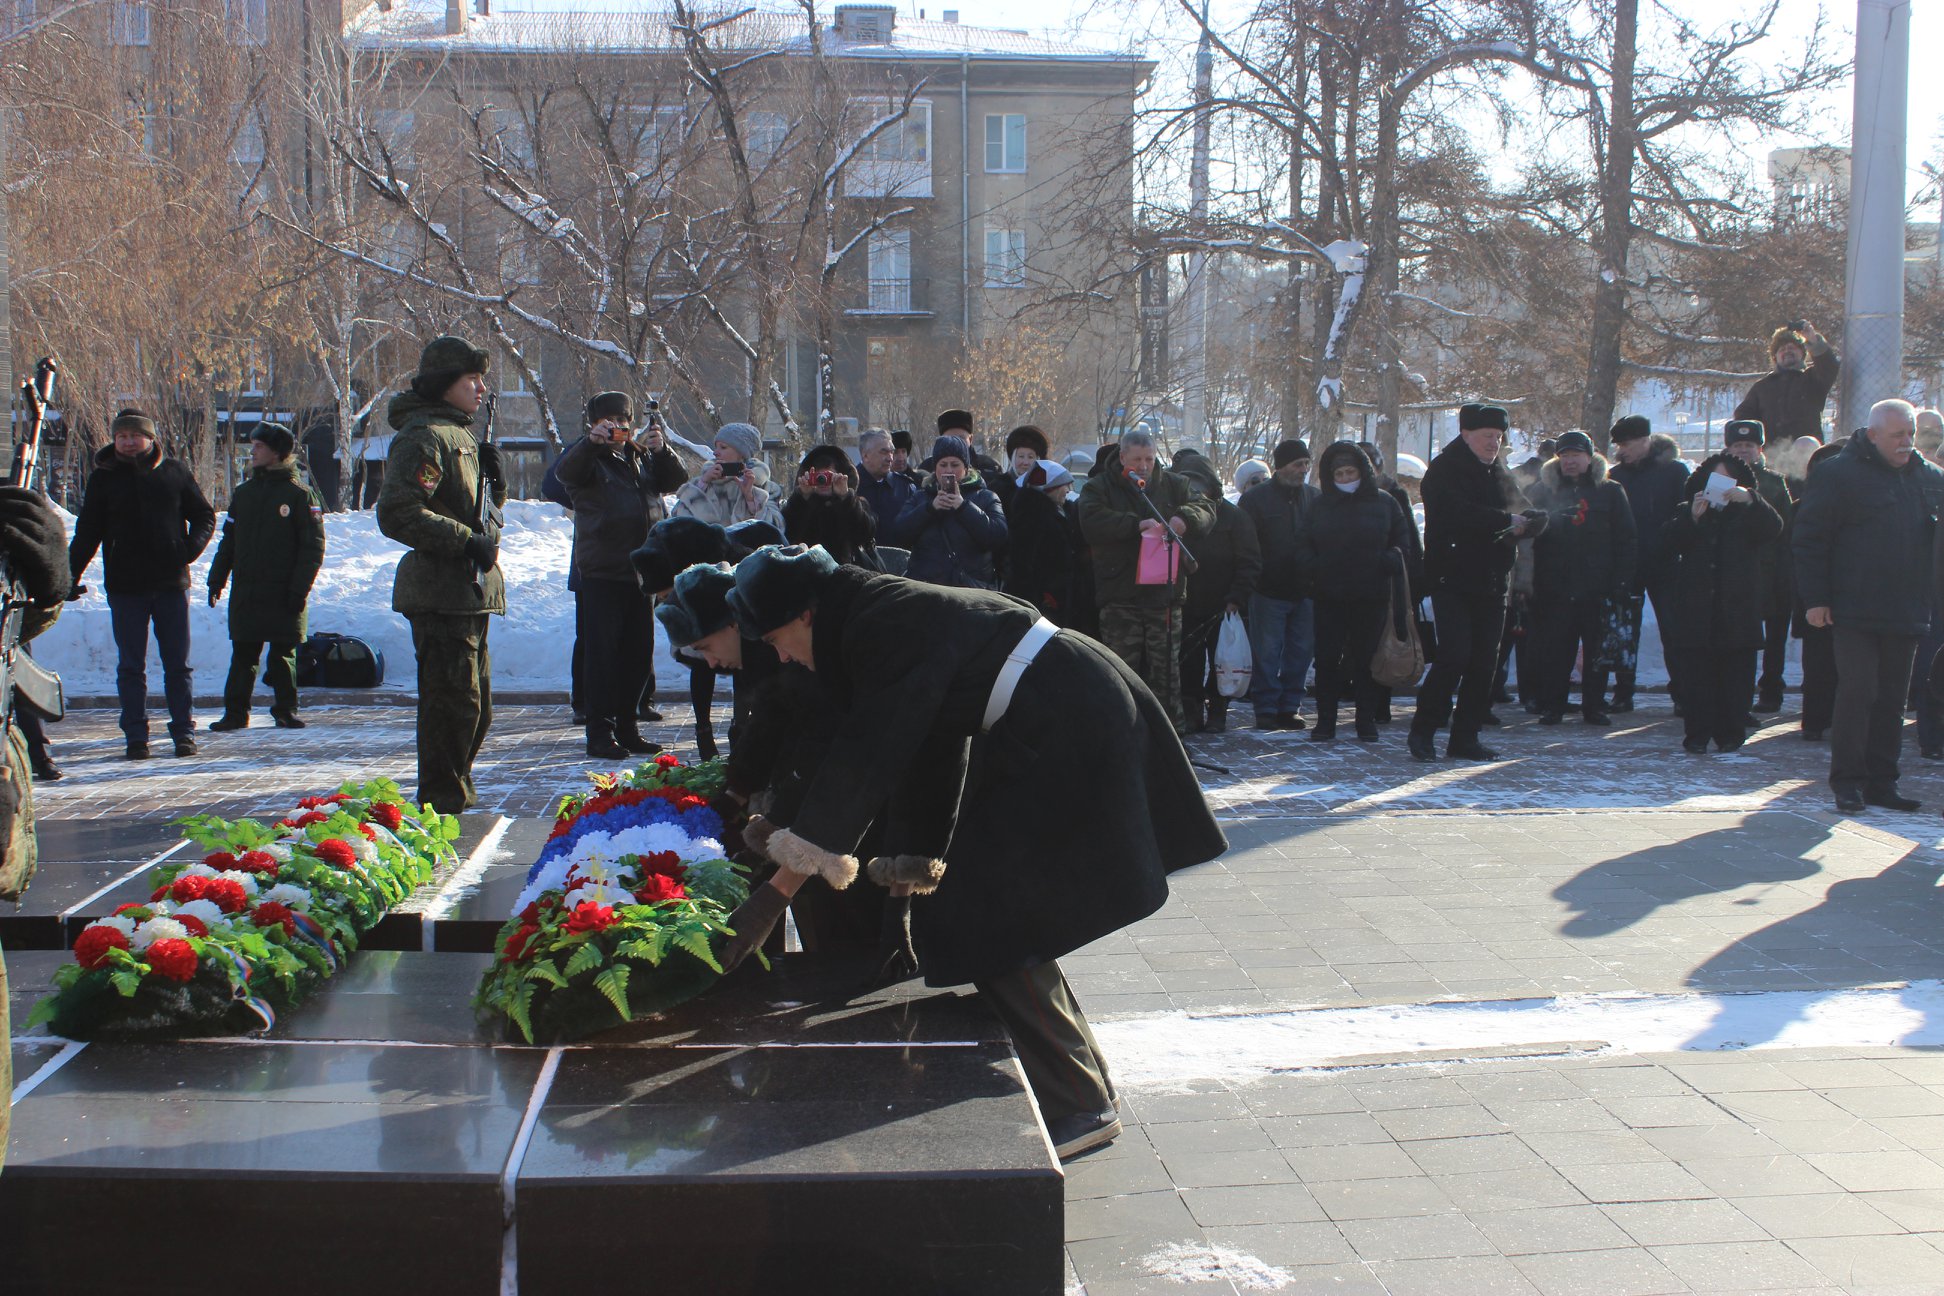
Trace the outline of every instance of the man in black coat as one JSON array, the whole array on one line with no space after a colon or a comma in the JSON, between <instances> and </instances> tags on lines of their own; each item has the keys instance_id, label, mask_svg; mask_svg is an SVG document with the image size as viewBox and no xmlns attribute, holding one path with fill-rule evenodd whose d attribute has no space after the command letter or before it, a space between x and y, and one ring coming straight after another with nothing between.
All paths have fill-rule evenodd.
<instances>
[{"instance_id":1,"label":"man in black coat","mask_svg":"<svg viewBox=\"0 0 1944 1296\"><path fill-rule=\"evenodd\" d=\"M1867 805L1914 811L1920 804L1897 791L1903 710L1917 639L1929 628L1936 592L1932 586L1940 509L1944 509L1944 472L1914 453L1915 410L1908 402L1892 399L1873 405L1867 427L1853 435L1841 453L1814 469L1797 513L1793 544L1798 586L1810 627L1832 626L1837 688L1831 731L1831 786L1839 812L1858 813Z\"/></svg>"},{"instance_id":2,"label":"man in black coat","mask_svg":"<svg viewBox=\"0 0 1944 1296\"><path fill-rule=\"evenodd\" d=\"M665 513L662 496L687 480L688 473L669 449L659 427L653 424L636 440L631 396L624 392L605 392L592 397L587 406L588 433L560 456L555 473L570 497L574 520L573 564L577 583L577 628L583 644L587 755L602 760L622 760L632 754L652 754L662 749L640 735L637 711L653 672L653 625L651 601L638 582L630 557Z\"/></svg>"},{"instance_id":3,"label":"man in black coat","mask_svg":"<svg viewBox=\"0 0 1944 1296\"><path fill-rule=\"evenodd\" d=\"M916 491L914 479L894 467L897 456L892 434L879 429L870 429L861 434L859 440L860 469L856 485L857 493L872 512L878 533L884 533L898 517Z\"/></svg>"},{"instance_id":4,"label":"man in black coat","mask_svg":"<svg viewBox=\"0 0 1944 1296\"><path fill-rule=\"evenodd\" d=\"M1651 600L1669 674L1669 690L1678 711L1680 704L1679 656L1671 647L1678 633L1673 619L1679 615L1672 591L1673 556L1663 527L1683 500L1689 471L1680 461L1679 445L1670 437L1652 432L1650 420L1638 414L1621 417L1611 428L1610 440L1615 460L1608 477L1624 487L1634 518L1638 549L1630 603L1631 655L1637 659L1646 603ZM1612 711L1633 711L1636 671L1628 669L1615 672Z\"/></svg>"},{"instance_id":5,"label":"man in black coat","mask_svg":"<svg viewBox=\"0 0 1944 1296\"><path fill-rule=\"evenodd\" d=\"M1608 610L1630 596L1636 558L1635 522L1625 489L1608 479L1608 465L1584 432L1573 430L1558 437L1556 457L1542 468L1536 502L1550 514L1549 527L1535 542L1535 576L1532 609L1538 641L1540 724L1558 724L1566 708L1574 659L1582 650L1581 715L1587 725L1611 725L1604 698L1607 672L1601 660Z\"/></svg>"},{"instance_id":6,"label":"man in black coat","mask_svg":"<svg viewBox=\"0 0 1944 1296\"><path fill-rule=\"evenodd\" d=\"M794 548L761 550L739 564L729 604L744 635L761 634L783 659L815 670L842 707L842 719L790 829L752 818L744 840L781 867L734 917L723 964L731 967L771 930L795 889L814 875L843 888L860 869L853 853L872 821L883 819L883 852L868 866L871 880L921 893L912 914L914 942L928 985L974 984L1006 1023L1059 1156L1066 1158L1110 1140L1120 1132L1107 1068L1055 960L1154 912L1166 901L1168 872L1218 857L1226 848L1166 712L1138 676L1095 640L1057 630L1018 601L994 592L942 588L838 566L819 550Z\"/></svg>"},{"instance_id":7,"label":"man in black coat","mask_svg":"<svg viewBox=\"0 0 1944 1296\"><path fill-rule=\"evenodd\" d=\"M117 414L111 427L113 443L97 453L69 549L69 568L78 582L99 548L103 558L106 592L118 656L117 686L127 759L149 757L146 668L147 641L152 627L163 667L171 737L177 757L195 755L189 612L190 567L214 535L215 514L185 464L163 456L153 420L132 407Z\"/></svg>"},{"instance_id":8,"label":"man in black coat","mask_svg":"<svg viewBox=\"0 0 1944 1296\"><path fill-rule=\"evenodd\" d=\"M1764 626L1764 637L1758 698L1750 714L1770 714L1781 711L1784 693L1784 674L1793 601L1793 577L1789 546L1795 500L1784 477L1765 466L1765 429L1759 421L1748 419L1731 420L1724 428L1724 452L1748 467L1754 489L1780 518L1783 528L1762 547L1756 577Z\"/></svg>"},{"instance_id":9,"label":"man in black coat","mask_svg":"<svg viewBox=\"0 0 1944 1296\"><path fill-rule=\"evenodd\" d=\"M1829 393L1839 375L1840 363L1830 344L1810 322L1800 320L1775 330L1770 343L1773 371L1757 380L1734 411L1734 417L1762 422L1769 443L1787 447L1803 436L1821 437L1822 417Z\"/></svg>"},{"instance_id":10,"label":"man in black coat","mask_svg":"<svg viewBox=\"0 0 1944 1296\"><path fill-rule=\"evenodd\" d=\"M1306 481L1311 465L1310 451L1302 440L1286 439L1274 448L1272 476L1242 495L1239 506L1253 522L1261 555L1261 571L1247 608L1253 666L1251 693L1255 728L1301 730L1307 726L1300 713L1305 683L1315 652L1314 593L1315 574L1309 565L1306 534L1319 497L1319 489Z\"/></svg>"},{"instance_id":11,"label":"man in black coat","mask_svg":"<svg viewBox=\"0 0 1944 1296\"><path fill-rule=\"evenodd\" d=\"M1181 651L1180 686L1188 731L1225 733L1230 700L1215 685L1214 650L1223 619L1229 614L1241 614L1247 607L1262 568L1261 553L1252 518L1224 497L1221 480L1212 463L1201 454L1185 450L1177 455L1171 467L1205 495L1215 510L1214 523L1204 532L1193 550L1199 566L1188 578Z\"/></svg>"},{"instance_id":12,"label":"man in black coat","mask_svg":"<svg viewBox=\"0 0 1944 1296\"><path fill-rule=\"evenodd\" d=\"M1446 757L1490 761L1496 754L1479 743L1478 732L1487 712L1505 619L1509 577L1519 537L1540 535L1547 523L1543 512L1526 510L1526 502L1500 457L1509 423L1508 411L1496 405L1466 404L1459 411L1460 434L1428 465L1421 489L1425 515L1425 567L1436 629L1436 657L1420 689L1409 740L1410 753L1419 760L1436 761L1435 733L1449 721Z\"/></svg>"}]
</instances>

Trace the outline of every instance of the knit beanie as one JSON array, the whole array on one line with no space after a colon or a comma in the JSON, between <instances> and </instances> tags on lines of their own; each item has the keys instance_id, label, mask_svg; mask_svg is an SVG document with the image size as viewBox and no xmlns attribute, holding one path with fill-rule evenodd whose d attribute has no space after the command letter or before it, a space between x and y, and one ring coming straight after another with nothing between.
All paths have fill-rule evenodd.
<instances>
[{"instance_id":1,"label":"knit beanie","mask_svg":"<svg viewBox=\"0 0 1944 1296\"><path fill-rule=\"evenodd\" d=\"M1289 439L1281 442L1276 446L1272 456L1273 467L1278 470L1296 461L1310 460L1311 456L1307 445L1300 439Z\"/></svg>"},{"instance_id":2,"label":"knit beanie","mask_svg":"<svg viewBox=\"0 0 1944 1296\"><path fill-rule=\"evenodd\" d=\"M716 433L714 439L716 443L726 444L741 454L744 461L754 461L759 457L762 447L762 437L758 429L751 424L739 422L724 424Z\"/></svg>"}]
</instances>

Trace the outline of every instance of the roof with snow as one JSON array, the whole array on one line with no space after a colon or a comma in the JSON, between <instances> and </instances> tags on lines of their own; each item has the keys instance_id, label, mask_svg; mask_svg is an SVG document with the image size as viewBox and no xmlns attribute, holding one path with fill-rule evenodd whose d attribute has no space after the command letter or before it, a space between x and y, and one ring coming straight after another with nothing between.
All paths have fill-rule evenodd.
<instances>
[{"instance_id":1,"label":"roof with snow","mask_svg":"<svg viewBox=\"0 0 1944 1296\"><path fill-rule=\"evenodd\" d=\"M648 53L679 48L670 10L602 10L594 2L581 9L522 10L496 4L491 14L470 14L463 34L448 34L445 0L395 0L388 11L372 6L346 24L346 38L359 48L420 51L443 54L536 53L565 50L586 50L610 53ZM830 52L851 58L912 59L1046 60L1113 63L1143 61L1138 52L1109 50L1031 35L1025 32L898 16L887 40L867 43L844 38L831 20L823 28ZM801 11L751 10L700 8L703 22L730 17L710 35L724 49L802 48L807 42L807 27Z\"/></svg>"}]
</instances>

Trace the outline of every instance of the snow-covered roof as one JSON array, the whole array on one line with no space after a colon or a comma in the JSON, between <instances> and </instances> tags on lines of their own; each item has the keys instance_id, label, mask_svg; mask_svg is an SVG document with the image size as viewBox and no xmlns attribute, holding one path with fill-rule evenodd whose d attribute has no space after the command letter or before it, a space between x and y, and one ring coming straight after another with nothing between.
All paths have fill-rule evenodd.
<instances>
[{"instance_id":1,"label":"snow-covered roof","mask_svg":"<svg viewBox=\"0 0 1944 1296\"><path fill-rule=\"evenodd\" d=\"M670 11L601 9L594 0L584 9L521 10L495 5L490 15L470 14L463 34L447 34L445 0L395 0L388 11L372 6L346 24L346 39L361 49L411 50L454 55L587 50L618 54L663 51L678 48ZM898 16L887 42L862 44L841 38L832 22L824 27L831 51L852 58L912 59L968 57L981 60L1041 60L1132 63L1142 57L1137 53L1101 49L1009 30ZM808 36L801 11L753 11L711 32L712 41L728 49L801 48Z\"/></svg>"}]
</instances>

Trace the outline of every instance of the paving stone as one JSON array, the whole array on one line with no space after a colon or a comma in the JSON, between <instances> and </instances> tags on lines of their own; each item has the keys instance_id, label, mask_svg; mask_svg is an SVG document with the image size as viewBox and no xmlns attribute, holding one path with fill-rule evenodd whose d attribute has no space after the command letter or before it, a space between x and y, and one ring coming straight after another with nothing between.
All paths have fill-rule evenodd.
<instances>
[{"instance_id":1,"label":"paving stone","mask_svg":"<svg viewBox=\"0 0 1944 1296\"><path fill-rule=\"evenodd\" d=\"M1331 1146L1290 1147L1282 1153L1304 1183L1315 1184L1336 1180L1363 1180L1386 1179L1411 1175L1418 1170L1417 1163L1398 1145L1387 1141L1383 1143Z\"/></svg>"},{"instance_id":2,"label":"paving stone","mask_svg":"<svg viewBox=\"0 0 1944 1296\"><path fill-rule=\"evenodd\" d=\"M1714 1243L1653 1247L1649 1252L1690 1287L1703 1292L1756 1291L1783 1288L1812 1288L1827 1285L1822 1273L1780 1242L1771 1242Z\"/></svg>"},{"instance_id":3,"label":"paving stone","mask_svg":"<svg viewBox=\"0 0 1944 1296\"><path fill-rule=\"evenodd\" d=\"M1260 1127L1275 1146L1286 1149L1310 1147L1328 1147L1352 1144L1389 1144L1393 1138L1379 1119L1367 1112L1351 1112L1260 1118Z\"/></svg>"},{"instance_id":4,"label":"paving stone","mask_svg":"<svg viewBox=\"0 0 1944 1296\"><path fill-rule=\"evenodd\" d=\"M1735 1197L1733 1205L1774 1237L1783 1240L1903 1233L1902 1226L1870 1204L1872 1194L1815 1193L1783 1196Z\"/></svg>"},{"instance_id":5,"label":"paving stone","mask_svg":"<svg viewBox=\"0 0 1944 1296\"><path fill-rule=\"evenodd\" d=\"M1941 1276L1939 1252L1924 1240L1909 1236L1850 1238L1805 1238L1790 1242L1790 1248L1829 1281L1847 1290L1894 1285L1936 1291Z\"/></svg>"},{"instance_id":6,"label":"paving stone","mask_svg":"<svg viewBox=\"0 0 1944 1296\"><path fill-rule=\"evenodd\" d=\"M1463 1203L1467 1212L1482 1212L1583 1205L1588 1199L1556 1170L1541 1168L1533 1170L1494 1171L1443 1176L1437 1182L1455 1201Z\"/></svg>"},{"instance_id":7,"label":"paving stone","mask_svg":"<svg viewBox=\"0 0 1944 1296\"><path fill-rule=\"evenodd\" d=\"M1300 1222L1280 1221L1262 1224L1212 1227L1204 1230L1208 1241L1215 1246L1228 1247L1274 1266L1342 1263L1357 1260L1356 1255L1335 1224L1327 1221Z\"/></svg>"},{"instance_id":8,"label":"paving stone","mask_svg":"<svg viewBox=\"0 0 1944 1296\"><path fill-rule=\"evenodd\" d=\"M1610 1203L1708 1198L1713 1194L1695 1177L1674 1163L1665 1161L1657 1163L1612 1165L1560 1166L1560 1173L1592 1202Z\"/></svg>"},{"instance_id":9,"label":"paving stone","mask_svg":"<svg viewBox=\"0 0 1944 1296\"><path fill-rule=\"evenodd\" d=\"M1821 1153L1807 1155L1804 1159L1844 1190L1862 1192L1944 1188L1944 1167L1914 1151L1881 1151L1865 1153Z\"/></svg>"},{"instance_id":10,"label":"paving stone","mask_svg":"<svg viewBox=\"0 0 1944 1296\"><path fill-rule=\"evenodd\" d=\"M1393 1260L1430 1259L1498 1254L1494 1245L1463 1215L1452 1213L1406 1219L1347 1220L1338 1223L1343 1235L1362 1260L1373 1262Z\"/></svg>"},{"instance_id":11,"label":"paving stone","mask_svg":"<svg viewBox=\"0 0 1944 1296\"><path fill-rule=\"evenodd\" d=\"M1665 1293L1684 1293L1693 1290L1657 1259L1645 1251L1616 1249L1520 1256L1514 1262L1523 1275L1548 1296L1658 1296Z\"/></svg>"},{"instance_id":12,"label":"paving stone","mask_svg":"<svg viewBox=\"0 0 1944 1296\"><path fill-rule=\"evenodd\" d=\"M1756 1197L1828 1194L1837 1190L1837 1185L1797 1155L1770 1155L1741 1157L1695 1157L1682 1160L1681 1166L1713 1191L1725 1197Z\"/></svg>"},{"instance_id":13,"label":"paving stone","mask_svg":"<svg viewBox=\"0 0 1944 1296\"><path fill-rule=\"evenodd\" d=\"M1598 1206L1577 1206L1482 1212L1468 1205L1471 1220L1502 1254L1510 1256L1557 1252L1598 1250L1632 1245L1632 1241Z\"/></svg>"},{"instance_id":14,"label":"paving stone","mask_svg":"<svg viewBox=\"0 0 1944 1296\"><path fill-rule=\"evenodd\" d=\"M1650 1247L1686 1243L1743 1242L1767 1240L1769 1233L1729 1203L1718 1200L1680 1200L1676 1201L1637 1201L1609 1204L1603 1208L1608 1216L1637 1242Z\"/></svg>"},{"instance_id":15,"label":"paving stone","mask_svg":"<svg viewBox=\"0 0 1944 1296\"><path fill-rule=\"evenodd\" d=\"M1197 1223L1204 1228L1244 1225L1321 1221L1326 1217L1307 1188L1299 1184L1273 1184L1182 1189L1180 1195Z\"/></svg>"},{"instance_id":16,"label":"paving stone","mask_svg":"<svg viewBox=\"0 0 1944 1296\"><path fill-rule=\"evenodd\" d=\"M1350 1180L1313 1185L1311 1190L1317 1202L1331 1219L1338 1221L1411 1217L1438 1214L1456 1209L1450 1197L1436 1184L1422 1177Z\"/></svg>"},{"instance_id":17,"label":"paving stone","mask_svg":"<svg viewBox=\"0 0 1944 1296\"><path fill-rule=\"evenodd\" d=\"M1495 1256L1447 1259L1424 1259L1371 1263L1371 1270L1384 1284L1391 1296L1443 1296L1455 1292L1475 1293L1479 1296L1528 1296L1538 1291L1510 1261Z\"/></svg>"}]
</instances>

